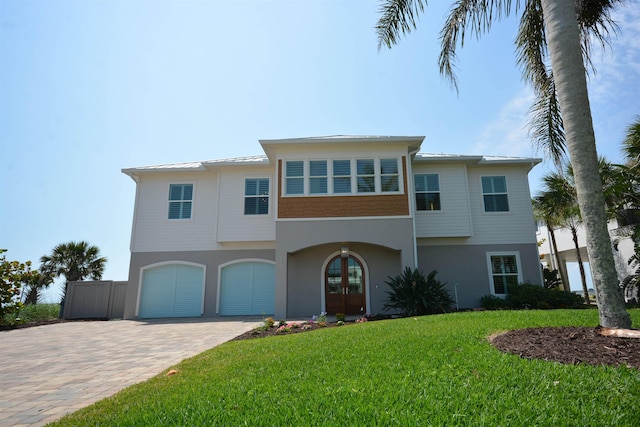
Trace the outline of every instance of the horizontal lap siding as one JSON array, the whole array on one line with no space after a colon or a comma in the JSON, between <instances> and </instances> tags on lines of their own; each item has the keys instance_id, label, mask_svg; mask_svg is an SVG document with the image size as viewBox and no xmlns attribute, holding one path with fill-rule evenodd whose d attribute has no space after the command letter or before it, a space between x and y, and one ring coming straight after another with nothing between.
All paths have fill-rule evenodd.
<instances>
[{"instance_id":1,"label":"horizontal lap siding","mask_svg":"<svg viewBox=\"0 0 640 427\"><path fill-rule=\"evenodd\" d=\"M474 234L468 244L487 244L500 243L504 244L536 243L536 231L532 208L526 168L522 167L501 167L497 166L492 168L485 167L481 168L469 168L468 172L469 176L470 200ZM485 212L481 183L481 176L506 176L509 207L509 212Z\"/></svg>"},{"instance_id":2,"label":"horizontal lap siding","mask_svg":"<svg viewBox=\"0 0 640 427\"><path fill-rule=\"evenodd\" d=\"M216 248L215 222L217 207L217 179L215 173L205 172L193 172L195 173L148 174L141 177L137 187L136 203L131 245L131 251L136 252L194 250L204 250ZM193 183L194 188L191 220L168 220L168 203L169 185L173 183Z\"/></svg>"},{"instance_id":3,"label":"horizontal lap siding","mask_svg":"<svg viewBox=\"0 0 640 427\"><path fill-rule=\"evenodd\" d=\"M236 169L232 171L224 170L220 172L219 201L220 209L217 213L217 238L219 242L270 241L275 241L275 224L273 212L274 208L274 193L275 185L273 178L273 166L261 167L254 166L249 168ZM245 182L246 178L268 178L270 186L269 205L269 213L265 215L244 215L244 200Z\"/></svg>"},{"instance_id":4,"label":"horizontal lap siding","mask_svg":"<svg viewBox=\"0 0 640 427\"><path fill-rule=\"evenodd\" d=\"M416 237L470 237L473 233L470 214L468 181L465 165L435 165L426 167L421 165L414 167L413 174L438 174L439 178L441 207L441 211L416 211L415 215L416 231Z\"/></svg>"}]
</instances>

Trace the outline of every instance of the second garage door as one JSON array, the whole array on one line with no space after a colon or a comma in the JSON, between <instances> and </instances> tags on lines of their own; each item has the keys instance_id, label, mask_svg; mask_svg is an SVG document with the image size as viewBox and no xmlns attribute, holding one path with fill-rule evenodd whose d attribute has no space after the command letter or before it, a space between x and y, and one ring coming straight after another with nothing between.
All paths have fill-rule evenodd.
<instances>
[{"instance_id":1,"label":"second garage door","mask_svg":"<svg viewBox=\"0 0 640 427\"><path fill-rule=\"evenodd\" d=\"M275 268L273 263L251 261L235 263L222 268L221 277L220 300L220 315L258 315L273 314L275 306Z\"/></svg>"}]
</instances>

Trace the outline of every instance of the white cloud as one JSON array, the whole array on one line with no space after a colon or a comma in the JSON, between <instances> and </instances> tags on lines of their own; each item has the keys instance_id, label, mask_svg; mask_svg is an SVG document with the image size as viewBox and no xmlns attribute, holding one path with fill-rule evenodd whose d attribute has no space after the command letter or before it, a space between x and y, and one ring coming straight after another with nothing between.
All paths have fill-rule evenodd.
<instances>
[{"instance_id":1,"label":"white cloud","mask_svg":"<svg viewBox=\"0 0 640 427\"><path fill-rule=\"evenodd\" d=\"M520 156L530 156L534 153L528 133L528 112L533 103L534 98L532 91L528 88L524 88L506 103L494 120L486 125L484 127L474 144L472 152L480 154L493 155Z\"/></svg>"}]
</instances>

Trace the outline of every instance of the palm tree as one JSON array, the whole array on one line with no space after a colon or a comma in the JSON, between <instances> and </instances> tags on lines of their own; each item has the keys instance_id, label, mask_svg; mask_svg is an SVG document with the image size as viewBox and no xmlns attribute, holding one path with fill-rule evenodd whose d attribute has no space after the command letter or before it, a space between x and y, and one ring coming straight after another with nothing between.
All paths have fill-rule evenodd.
<instances>
[{"instance_id":1,"label":"palm tree","mask_svg":"<svg viewBox=\"0 0 640 427\"><path fill-rule=\"evenodd\" d=\"M558 172L546 174L543 178L543 192L535 200L543 200L547 206L552 206L554 220L557 226L570 229L571 234L576 252L576 256L579 268L585 302L589 305L590 301L583 261L580 251L580 247L578 239L578 228L582 221L580 215L575 188L573 187L570 173L564 175Z\"/></svg>"},{"instance_id":2,"label":"palm tree","mask_svg":"<svg viewBox=\"0 0 640 427\"><path fill-rule=\"evenodd\" d=\"M535 197L532 202L536 219L544 222L550 235L551 243L555 257L558 272L562 286L565 291L570 291L569 283L565 276L565 272L562 266L558 251L555 233L556 228L561 227L561 221L557 214L554 201L549 197L543 194Z\"/></svg>"},{"instance_id":3,"label":"palm tree","mask_svg":"<svg viewBox=\"0 0 640 427\"><path fill-rule=\"evenodd\" d=\"M94 280L100 280L104 271L105 265L107 258L99 256L99 248L91 245L85 241L73 242L57 245L53 250L51 254L42 256L40 260L41 264L40 270L44 276L55 278L61 276L65 276L65 282L61 302L61 314L62 314L69 282L76 281L81 281L87 278Z\"/></svg>"},{"instance_id":4,"label":"palm tree","mask_svg":"<svg viewBox=\"0 0 640 427\"><path fill-rule=\"evenodd\" d=\"M585 61L589 62L588 34L605 37L609 30L606 24L611 22L608 13L620 0L599 0L577 2L573 0L528 0L521 18L519 44L524 77L532 84L538 99L548 96L557 97L557 106L561 116L562 131L573 168L577 197L587 236L587 245L598 304L600 325L609 328L630 328L631 320L625 308L623 296L619 290L616 270L608 232L602 183L598 171L598 159L587 87ZM457 88L453 67L458 42L463 41L467 27L478 36L489 30L492 22L512 13L512 0L457 0L441 32L440 72ZM380 46L385 45L390 47L398 42L401 35L406 34L416 27L416 17L425 10L423 0L384 0L381 10L381 16L376 27ZM551 68L546 66L549 57Z\"/></svg>"},{"instance_id":5,"label":"palm tree","mask_svg":"<svg viewBox=\"0 0 640 427\"><path fill-rule=\"evenodd\" d=\"M640 167L640 116L637 116L632 124L628 128L625 139L623 142L623 150L627 160L627 166L633 169L638 170Z\"/></svg>"}]
</instances>

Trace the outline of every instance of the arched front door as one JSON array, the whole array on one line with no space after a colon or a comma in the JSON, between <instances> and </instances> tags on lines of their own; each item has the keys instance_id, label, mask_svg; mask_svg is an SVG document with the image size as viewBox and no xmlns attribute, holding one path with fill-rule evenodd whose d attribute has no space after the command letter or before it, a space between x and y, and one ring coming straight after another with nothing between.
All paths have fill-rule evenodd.
<instances>
[{"instance_id":1,"label":"arched front door","mask_svg":"<svg viewBox=\"0 0 640 427\"><path fill-rule=\"evenodd\" d=\"M346 257L344 258L338 255L328 263L325 274L325 290L326 312L332 314L338 313L351 314L362 314L366 313L365 284L364 270L361 263L353 256Z\"/></svg>"}]
</instances>

